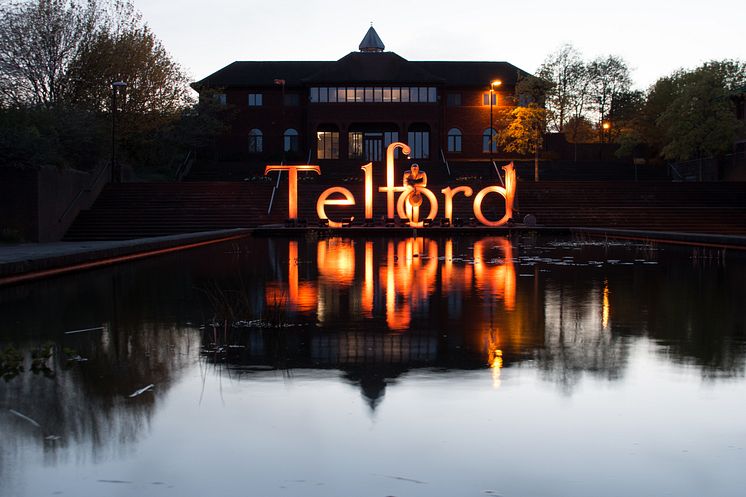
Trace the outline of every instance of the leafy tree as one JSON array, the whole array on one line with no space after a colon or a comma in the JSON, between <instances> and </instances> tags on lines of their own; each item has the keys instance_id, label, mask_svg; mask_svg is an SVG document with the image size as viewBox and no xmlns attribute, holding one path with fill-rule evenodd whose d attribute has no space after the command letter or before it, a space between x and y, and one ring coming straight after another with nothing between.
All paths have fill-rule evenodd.
<instances>
[{"instance_id":1,"label":"leafy tree","mask_svg":"<svg viewBox=\"0 0 746 497\"><path fill-rule=\"evenodd\" d=\"M71 103L93 110L107 110L111 107L112 81L123 81L127 83L125 98L123 103L124 117L135 116L129 121L125 121L124 128L129 131L141 131L160 126L163 118L167 120L178 114L189 100L189 93L186 77L179 65L173 61L161 43L147 26L135 26L116 33L104 32L97 34L89 45L84 49L71 67L72 80L76 82L71 88L69 98Z\"/></svg>"},{"instance_id":2,"label":"leafy tree","mask_svg":"<svg viewBox=\"0 0 746 497\"><path fill-rule=\"evenodd\" d=\"M534 180L538 181L539 177L538 166L538 155L543 143L543 135L545 130L547 113L545 109L534 103L524 106L517 106L506 112L501 118L505 122L498 135L498 143L505 151L517 153L523 155L534 155L535 164L534 175Z\"/></svg>"},{"instance_id":3,"label":"leafy tree","mask_svg":"<svg viewBox=\"0 0 746 497\"><path fill-rule=\"evenodd\" d=\"M572 116L568 122L568 129L573 129L572 133L568 135L568 142L573 143L592 143L598 141L598 132L595 125L587 118L582 115L578 117Z\"/></svg>"},{"instance_id":4,"label":"leafy tree","mask_svg":"<svg viewBox=\"0 0 746 497\"><path fill-rule=\"evenodd\" d=\"M13 108L0 110L0 165L29 167L48 166L86 170L93 169L99 160L106 155L108 143L109 131L106 120L101 115L74 109L47 109L40 106L30 108Z\"/></svg>"},{"instance_id":5,"label":"leafy tree","mask_svg":"<svg viewBox=\"0 0 746 497\"><path fill-rule=\"evenodd\" d=\"M530 103L536 103L540 105L544 105L546 101L547 96L551 91L553 87L553 83L536 76L528 75L521 75L518 80L515 87L515 94L520 105L524 105Z\"/></svg>"},{"instance_id":6,"label":"leafy tree","mask_svg":"<svg viewBox=\"0 0 746 497\"><path fill-rule=\"evenodd\" d=\"M735 89L746 84L746 64L738 61L714 61L706 63L692 72L679 71L664 85L669 91L666 98L670 100L655 122L663 139L661 154L665 159L683 161L691 159L718 156L731 150L735 139L744 129L743 123L736 118L735 104L731 96Z\"/></svg>"},{"instance_id":7,"label":"leafy tree","mask_svg":"<svg viewBox=\"0 0 746 497\"><path fill-rule=\"evenodd\" d=\"M627 155L635 149L647 148L652 156L657 155L668 160L682 161L716 156L731 150L735 138L744 128L743 123L737 120L732 94L746 84L746 63L741 61L726 60L708 62L693 70L679 70L670 75L658 79L649 90L640 109L621 132L619 153Z\"/></svg>"},{"instance_id":8,"label":"leafy tree","mask_svg":"<svg viewBox=\"0 0 746 497\"><path fill-rule=\"evenodd\" d=\"M175 144L170 131L185 118L192 102L185 74L127 0L25 0L0 7L0 106L3 123L18 119L18 129L9 132L18 139L1 140L0 153L7 161L41 165L75 166L85 168L108 155L111 116L112 81L126 81L127 87L119 102L118 129L122 155L143 166L168 163L163 157L182 154L182 147ZM89 144L87 157L79 149Z\"/></svg>"}]
</instances>

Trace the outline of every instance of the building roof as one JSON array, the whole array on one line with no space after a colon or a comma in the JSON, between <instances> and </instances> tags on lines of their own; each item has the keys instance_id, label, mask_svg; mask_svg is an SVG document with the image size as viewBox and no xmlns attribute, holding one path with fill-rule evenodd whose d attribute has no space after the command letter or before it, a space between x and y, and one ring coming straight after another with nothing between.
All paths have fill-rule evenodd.
<instances>
[{"instance_id":1,"label":"building roof","mask_svg":"<svg viewBox=\"0 0 746 497\"><path fill-rule=\"evenodd\" d=\"M445 83L444 79L432 74L417 64L409 61L392 52L353 52L337 61L329 63L316 73L302 79L305 84L360 83L396 83L419 84L436 84Z\"/></svg>"},{"instance_id":2,"label":"building roof","mask_svg":"<svg viewBox=\"0 0 746 497\"><path fill-rule=\"evenodd\" d=\"M479 62L409 61L392 52L353 52L336 61L237 61L191 85L197 90L202 87L223 88L272 87L277 79L285 80L286 87L305 87L320 84L416 84L443 85L453 87L487 87L490 81L501 79L505 85L514 85L519 76L529 74L506 62Z\"/></svg>"},{"instance_id":3,"label":"building roof","mask_svg":"<svg viewBox=\"0 0 746 497\"><path fill-rule=\"evenodd\" d=\"M219 88L244 87L260 87L273 86L276 79L284 79L286 86L302 86L301 79L319 71L330 63L326 61L236 61L201 80L192 84L193 88L198 89L202 87Z\"/></svg>"},{"instance_id":4,"label":"building roof","mask_svg":"<svg viewBox=\"0 0 746 497\"><path fill-rule=\"evenodd\" d=\"M507 62L486 62L456 61L452 62L442 61L423 61L415 63L429 72L442 78L447 81L447 85L456 87L461 86L467 87L482 86L489 87L491 81L500 80L503 84L511 86L515 85L519 78L530 74Z\"/></svg>"},{"instance_id":5,"label":"building roof","mask_svg":"<svg viewBox=\"0 0 746 497\"><path fill-rule=\"evenodd\" d=\"M385 46L375 30L371 25L365 36L361 42L358 49L362 52L382 52L385 48Z\"/></svg>"}]
</instances>

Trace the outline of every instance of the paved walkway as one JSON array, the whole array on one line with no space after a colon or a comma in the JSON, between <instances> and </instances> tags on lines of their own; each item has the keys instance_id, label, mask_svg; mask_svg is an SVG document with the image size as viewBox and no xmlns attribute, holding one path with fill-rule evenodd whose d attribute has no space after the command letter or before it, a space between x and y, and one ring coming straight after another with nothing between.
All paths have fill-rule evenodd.
<instances>
[{"instance_id":1,"label":"paved walkway","mask_svg":"<svg viewBox=\"0 0 746 497\"><path fill-rule=\"evenodd\" d=\"M0 245L0 285L33 279L103 265L169 252L186 249L245 236L252 231L247 229L230 229L118 241L59 242L43 243L29 243L10 245Z\"/></svg>"}]
</instances>

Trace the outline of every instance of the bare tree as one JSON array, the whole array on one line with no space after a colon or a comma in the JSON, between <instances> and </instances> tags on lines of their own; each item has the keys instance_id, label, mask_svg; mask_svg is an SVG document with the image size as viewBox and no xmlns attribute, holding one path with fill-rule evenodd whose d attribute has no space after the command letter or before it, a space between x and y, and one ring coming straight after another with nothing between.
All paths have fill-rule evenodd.
<instances>
[{"instance_id":1,"label":"bare tree","mask_svg":"<svg viewBox=\"0 0 746 497\"><path fill-rule=\"evenodd\" d=\"M69 84L68 71L71 63L91 41L96 31L99 11L96 0L34 0L0 6L0 101L7 105L37 105L51 108L62 100Z\"/></svg>"},{"instance_id":2,"label":"bare tree","mask_svg":"<svg viewBox=\"0 0 746 497\"><path fill-rule=\"evenodd\" d=\"M611 112L622 95L629 94L632 85L629 68L624 60L618 56L609 55L609 56L597 58L589 64L588 69L592 81L591 94L599 125L599 133L604 133L602 124L610 118Z\"/></svg>"},{"instance_id":3,"label":"bare tree","mask_svg":"<svg viewBox=\"0 0 746 497\"><path fill-rule=\"evenodd\" d=\"M581 54L571 45L565 44L556 51L548 56L539 68L538 73L539 77L551 83L551 88L547 94L546 107L548 111L550 128L558 132L564 132L567 123L571 115L573 93L578 85L578 80L584 77L585 71L585 66L581 58Z\"/></svg>"}]
</instances>

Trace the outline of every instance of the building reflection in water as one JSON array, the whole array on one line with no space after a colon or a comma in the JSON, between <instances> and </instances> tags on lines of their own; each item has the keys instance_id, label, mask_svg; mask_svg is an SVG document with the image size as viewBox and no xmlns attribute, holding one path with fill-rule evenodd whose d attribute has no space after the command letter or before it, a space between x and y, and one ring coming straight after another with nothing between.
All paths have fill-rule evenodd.
<instances>
[{"instance_id":1,"label":"building reflection in water","mask_svg":"<svg viewBox=\"0 0 746 497\"><path fill-rule=\"evenodd\" d=\"M315 320L319 328L309 337L310 349L305 359L297 356L289 359L289 363L353 369L365 392L366 375L363 370L373 371L373 366L393 367L402 371L417 366L452 365L462 367L490 367L493 372L493 385L497 388L505 352L503 342L516 341L507 351L535 342L524 318L517 311L517 279L513 251L510 241L504 237L489 237L470 242L419 237L396 239L355 240L333 237L314 241L287 240L287 258L278 249L278 260L286 260L286 268L279 264L273 277L265 283L265 299L268 306L280 303L299 320ZM269 357L267 344L257 347L264 333L256 332L252 348ZM509 335L503 338L501 330L508 330ZM473 299L474 293L480 297L480 302ZM516 359L523 353L516 350ZM377 395L384 393L381 385Z\"/></svg>"},{"instance_id":2,"label":"building reflection in water","mask_svg":"<svg viewBox=\"0 0 746 497\"><path fill-rule=\"evenodd\" d=\"M316 275L310 274L307 280L299 277L299 267L308 261L298 259L299 241L288 240L287 272L278 274L264 285L267 305L281 301L291 310L302 313L314 310L319 322L324 323L348 314L369 319L381 313L389 330L403 332L409 330L413 315L426 313L436 290L443 294L459 296L474 289L486 297L501 302L503 311L514 311L516 304L516 275L510 242L502 237L492 237L479 240L469 250L474 253L453 256L454 241L449 239L437 241L420 237L396 240L358 241L336 237L317 241L315 245Z\"/></svg>"},{"instance_id":3,"label":"building reflection in water","mask_svg":"<svg viewBox=\"0 0 746 497\"><path fill-rule=\"evenodd\" d=\"M728 302L744 301L745 265L689 270L689 256L655 265L572 265L565 262L571 254L576 262L627 257L629 264L641 255L624 248L616 253L564 250L547 257L548 248L530 240L489 237L477 239L252 239L237 247L219 247L0 290L0 350L14 344L27 357L46 342L54 342L53 377L36 376L28 371L0 385L0 404L37 420L43 426L43 434L7 410L0 412L0 432L15 433L0 445L0 459L8 460L31 440L53 464L63 447L78 446L77 455L97 462L109 459L143 437L160 402L176 383L193 381L195 366L203 374L257 379L291 369L332 370L358 389L372 410L382 402L388 387L416 368L432 376L450 370L449 385L458 385L459 371L483 369L483 383L496 389L507 382L504 371L522 363L569 395L585 374L612 381L622 380L630 357L630 346L642 337L655 343L661 359L699 368L710 380L744 376L744 320L742 311ZM261 327L236 324L266 315L268 307L281 309L283 326ZM89 360L73 366L64 363L67 347ZM63 331L89 327L104 323L103 332L65 335ZM153 382L156 391L130 400L130 393ZM14 467L0 464L0 481L9 476ZM701 302L696 306L683 306L682 302Z\"/></svg>"},{"instance_id":4,"label":"building reflection in water","mask_svg":"<svg viewBox=\"0 0 746 497\"><path fill-rule=\"evenodd\" d=\"M364 369L374 375L376 367L395 365L398 372L425 365L452 368L491 368L493 388L500 388L502 368L531 358L548 377L570 390L586 370L615 379L625 367L627 354L623 340L611 332L612 300L608 276L593 277L580 284L573 278L566 279L559 272L552 278L543 277L537 264L525 255L518 256L510 239L496 236L475 239L413 238L360 240L337 237L315 240L291 240L277 243L277 259L285 263L276 265L272 276L264 282L267 305L282 300L293 321L316 325L313 332L297 341L307 341L311 348L300 347L282 363L305 367L336 367L346 371L354 368L362 384L365 380Z\"/></svg>"}]
</instances>

